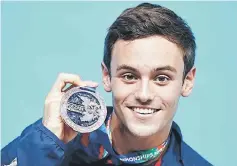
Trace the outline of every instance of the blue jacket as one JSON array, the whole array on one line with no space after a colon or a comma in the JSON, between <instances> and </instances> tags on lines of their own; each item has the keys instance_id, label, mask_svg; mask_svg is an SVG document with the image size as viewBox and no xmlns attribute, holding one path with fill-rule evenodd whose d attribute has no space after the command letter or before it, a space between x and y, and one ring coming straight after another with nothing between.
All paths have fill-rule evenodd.
<instances>
[{"instance_id":1,"label":"blue jacket","mask_svg":"<svg viewBox=\"0 0 237 166\"><path fill-rule=\"evenodd\" d=\"M109 157L114 154L112 146L107 135L105 125L103 125L97 130L91 133L88 138L90 143L86 146L81 143L82 135L78 134L77 137L67 144L65 144L60 140L50 131L42 124L42 119L39 119L38 121L24 129L21 135L11 142L1 150L1 157L2 165L10 165L10 163L17 163L18 166L57 166L64 165L62 166L90 165L105 165L105 158L98 159L99 154L100 152L98 150L102 144L106 150L108 155L103 155ZM211 166L211 164L202 157L183 141L182 136L180 129L174 121L171 130L170 142L167 150L162 158L162 162L161 166ZM113 109L112 107L108 107L108 118ZM154 163L148 165L156 165Z\"/></svg>"}]
</instances>

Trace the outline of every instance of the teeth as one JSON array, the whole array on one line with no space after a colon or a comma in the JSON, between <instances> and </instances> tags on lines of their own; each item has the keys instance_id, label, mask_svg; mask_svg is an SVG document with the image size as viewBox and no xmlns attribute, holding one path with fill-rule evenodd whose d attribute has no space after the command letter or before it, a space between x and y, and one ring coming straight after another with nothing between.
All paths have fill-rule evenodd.
<instances>
[{"instance_id":1,"label":"teeth","mask_svg":"<svg viewBox=\"0 0 237 166\"><path fill-rule=\"evenodd\" d=\"M149 109L137 108L133 108L133 112L134 111L141 114L150 114L156 112L156 110L154 109Z\"/></svg>"}]
</instances>

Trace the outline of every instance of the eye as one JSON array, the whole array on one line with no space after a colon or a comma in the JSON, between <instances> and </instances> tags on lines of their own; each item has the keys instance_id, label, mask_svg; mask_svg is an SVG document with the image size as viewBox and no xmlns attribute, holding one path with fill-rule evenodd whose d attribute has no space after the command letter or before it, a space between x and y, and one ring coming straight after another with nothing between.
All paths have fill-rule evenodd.
<instances>
[{"instance_id":1,"label":"eye","mask_svg":"<svg viewBox=\"0 0 237 166\"><path fill-rule=\"evenodd\" d=\"M155 81L160 84L163 85L167 84L170 80L170 78L168 76L164 75L160 75L156 77L154 81Z\"/></svg>"},{"instance_id":2,"label":"eye","mask_svg":"<svg viewBox=\"0 0 237 166\"><path fill-rule=\"evenodd\" d=\"M122 78L126 81L132 81L137 80L137 77L131 73L127 73L123 75L122 74Z\"/></svg>"}]
</instances>

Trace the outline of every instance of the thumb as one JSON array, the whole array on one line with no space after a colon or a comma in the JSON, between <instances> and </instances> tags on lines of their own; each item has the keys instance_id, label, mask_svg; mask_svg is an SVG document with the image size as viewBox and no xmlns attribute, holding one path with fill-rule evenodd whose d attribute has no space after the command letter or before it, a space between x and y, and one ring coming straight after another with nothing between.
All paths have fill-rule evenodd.
<instances>
[{"instance_id":1,"label":"thumb","mask_svg":"<svg viewBox=\"0 0 237 166\"><path fill-rule=\"evenodd\" d=\"M99 84L97 82L89 81L83 81L81 86L96 87L94 88L98 87Z\"/></svg>"}]
</instances>

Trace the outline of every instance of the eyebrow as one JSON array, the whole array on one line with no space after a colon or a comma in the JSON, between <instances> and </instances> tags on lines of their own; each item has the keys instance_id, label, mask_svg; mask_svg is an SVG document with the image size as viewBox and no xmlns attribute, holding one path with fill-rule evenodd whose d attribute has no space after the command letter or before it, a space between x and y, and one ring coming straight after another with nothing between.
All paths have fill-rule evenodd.
<instances>
[{"instance_id":1,"label":"eyebrow","mask_svg":"<svg viewBox=\"0 0 237 166\"><path fill-rule=\"evenodd\" d=\"M128 70L135 71L136 73L137 69L131 66L129 66L124 64L119 66L118 67L116 71L118 72L120 70Z\"/></svg>"},{"instance_id":2,"label":"eyebrow","mask_svg":"<svg viewBox=\"0 0 237 166\"><path fill-rule=\"evenodd\" d=\"M174 67L167 65L165 66L158 67L152 70L155 72L162 71L166 70L176 73L177 71ZM136 72L137 72L139 71L135 68L134 67L123 64L124 65L120 65L117 69L116 71L118 72L120 70L128 70Z\"/></svg>"},{"instance_id":3,"label":"eyebrow","mask_svg":"<svg viewBox=\"0 0 237 166\"><path fill-rule=\"evenodd\" d=\"M153 70L155 71L159 71L166 70L176 73L177 71L174 67L167 65L166 66L158 67L155 69Z\"/></svg>"}]
</instances>

